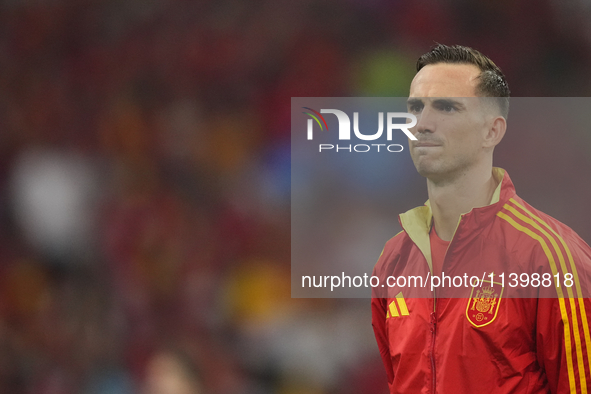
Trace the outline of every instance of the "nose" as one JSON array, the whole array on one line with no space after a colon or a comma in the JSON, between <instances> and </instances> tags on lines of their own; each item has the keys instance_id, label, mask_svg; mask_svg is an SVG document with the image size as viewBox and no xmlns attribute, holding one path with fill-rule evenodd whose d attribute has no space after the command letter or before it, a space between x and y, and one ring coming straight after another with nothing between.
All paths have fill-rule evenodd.
<instances>
[{"instance_id":1,"label":"nose","mask_svg":"<svg viewBox=\"0 0 591 394\"><path fill-rule=\"evenodd\" d=\"M429 133L433 133L436 128L435 113L428 107L430 106L425 106L420 113L416 114L415 115L417 119L417 123L415 127L411 130L414 135L419 134Z\"/></svg>"}]
</instances>

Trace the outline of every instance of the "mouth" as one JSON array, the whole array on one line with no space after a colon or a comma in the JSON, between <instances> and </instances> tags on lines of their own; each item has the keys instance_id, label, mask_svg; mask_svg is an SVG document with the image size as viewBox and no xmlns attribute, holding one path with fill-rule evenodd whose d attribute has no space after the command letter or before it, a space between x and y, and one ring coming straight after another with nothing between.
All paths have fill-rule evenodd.
<instances>
[{"instance_id":1,"label":"mouth","mask_svg":"<svg viewBox=\"0 0 591 394\"><path fill-rule=\"evenodd\" d=\"M434 147L441 146L440 144L424 142L419 142L421 143L416 143L412 146L415 148L424 147Z\"/></svg>"}]
</instances>

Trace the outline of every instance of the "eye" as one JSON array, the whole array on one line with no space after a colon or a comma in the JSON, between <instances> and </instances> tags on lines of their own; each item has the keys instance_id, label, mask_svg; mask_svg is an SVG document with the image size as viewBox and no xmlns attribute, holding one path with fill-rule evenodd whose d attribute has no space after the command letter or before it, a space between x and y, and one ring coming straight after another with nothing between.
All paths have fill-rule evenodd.
<instances>
[{"instance_id":1,"label":"eye","mask_svg":"<svg viewBox=\"0 0 591 394\"><path fill-rule=\"evenodd\" d=\"M439 111L446 113L452 113L457 111L457 107L456 107L455 103L451 102L447 100L439 100L434 103L434 107Z\"/></svg>"},{"instance_id":2,"label":"eye","mask_svg":"<svg viewBox=\"0 0 591 394\"><path fill-rule=\"evenodd\" d=\"M442 110L445 112L451 112L455 109L452 105L448 104L444 104L442 107Z\"/></svg>"},{"instance_id":3,"label":"eye","mask_svg":"<svg viewBox=\"0 0 591 394\"><path fill-rule=\"evenodd\" d=\"M421 104L410 104L408 110L412 113L417 113L421 112L424 106Z\"/></svg>"}]
</instances>

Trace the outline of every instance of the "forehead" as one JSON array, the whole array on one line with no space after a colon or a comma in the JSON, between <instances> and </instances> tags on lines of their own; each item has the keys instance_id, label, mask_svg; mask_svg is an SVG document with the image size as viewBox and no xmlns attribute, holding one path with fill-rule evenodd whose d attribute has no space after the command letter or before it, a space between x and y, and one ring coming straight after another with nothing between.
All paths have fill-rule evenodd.
<instances>
[{"instance_id":1,"label":"forehead","mask_svg":"<svg viewBox=\"0 0 591 394\"><path fill-rule=\"evenodd\" d=\"M459 64L440 63L424 66L415 76L410 87L410 97L476 97L476 88L478 84L478 78L480 71L477 66L470 64Z\"/></svg>"}]
</instances>

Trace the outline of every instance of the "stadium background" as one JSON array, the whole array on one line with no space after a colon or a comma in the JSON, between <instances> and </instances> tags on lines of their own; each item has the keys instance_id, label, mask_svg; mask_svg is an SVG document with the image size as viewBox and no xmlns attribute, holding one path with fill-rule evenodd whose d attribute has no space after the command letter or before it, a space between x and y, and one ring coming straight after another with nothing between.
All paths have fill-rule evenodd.
<instances>
[{"instance_id":1,"label":"stadium background","mask_svg":"<svg viewBox=\"0 0 591 394\"><path fill-rule=\"evenodd\" d=\"M404 96L414 73L414 60L436 42L471 45L491 57L505 72L514 96L588 96L591 91L591 8L583 1L359 1L238 1L141 0L119 1L78 0L63 1L3 0L0 8L0 393L52 394L317 393L385 393L385 375L372 338L368 299L290 299L290 97ZM567 149L565 139L537 139L533 130L511 137L531 148L524 162L522 152L507 154L506 163L521 195L528 200L539 197L537 206L567 223L589 241L588 210L580 210L589 197L589 135L577 135L577 150ZM520 181L535 179L542 185L550 174L555 182L539 190L520 189ZM554 157L534 154L553 151Z\"/></svg>"}]
</instances>

